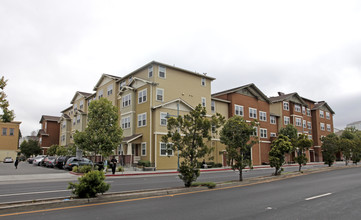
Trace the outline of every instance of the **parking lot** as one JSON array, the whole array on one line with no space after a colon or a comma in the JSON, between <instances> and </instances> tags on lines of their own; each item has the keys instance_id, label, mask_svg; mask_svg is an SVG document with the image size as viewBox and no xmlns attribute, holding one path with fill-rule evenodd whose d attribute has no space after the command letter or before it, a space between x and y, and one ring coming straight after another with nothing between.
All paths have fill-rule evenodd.
<instances>
[{"instance_id":1,"label":"parking lot","mask_svg":"<svg viewBox=\"0 0 361 220\"><path fill-rule=\"evenodd\" d=\"M62 169L54 168L50 168L39 166L35 166L32 164L27 163L29 162L19 162L18 167L18 169L15 169L14 163L2 163L1 161L0 166L0 175L16 175L35 174L45 174L50 173L48 174L61 173L69 172L67 171Z\"/></svg>"}]
</instances>

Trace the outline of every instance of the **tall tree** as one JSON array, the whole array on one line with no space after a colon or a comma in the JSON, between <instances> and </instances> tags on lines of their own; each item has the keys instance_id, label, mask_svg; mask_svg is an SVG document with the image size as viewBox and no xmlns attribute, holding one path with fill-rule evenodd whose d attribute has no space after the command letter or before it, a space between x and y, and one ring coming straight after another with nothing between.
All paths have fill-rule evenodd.
<instances>
[{"instance_id":1,"label":"tall tree","mask_svg":"<svg viewBox=\"0 0 361 220\"><path fill-rule=\"evenodd\" d=\"M57 145L54 145L50 146L50 147L47 152L48 155L52 156L57 155L57 149L61 146Z\"/></svg>"},{"instance_id":2,"label":"tall tree","mask_svg":"<svg viewBox=\"0 0 361 220\"><path fill-rule=\"evenodd\" d=\"M37 155L41 153L41 149L38 141L34 140L27 140L29 141L24 140L20 145L20 152L26 156L27 158L31 156L32 155Z\"/></svg>"},{"instance_id":3,"label":"tall tree","mask_svg":"<svg viewBox=\"0 0 361 220\"><path fill-rule=\"evenodd\" d=\"M350 160L352 156L352 152L354 148L355 142L357 140L352 139L352 140L344 138L340 138L338 143L339 147L340 152L341 151L345 161L345 165L347 166L349 161Z\"/></svg>"},{"instance_id":4,"label":"tall tree","mask_svg":"<svg viewBox=\"0 0 361 220\"><path fill-rule=\"evenodd\" d=\"M56 155L61 156L72 155L74 154L68 154L68 149L66 147L62 146L58 146L56 149Z\"/></svg>"},{"instance_id":5,"label":"tall tree","mask_svg":"<svg viewBox=\"0 0 361 220\"><path fill-rule=\"evenodd\" d=\"M336 159L336 154L338 150L338 138L333 132L325 137L323 137L321 138L322 144L321 148L322 150L322 154L325 165L326 163L330 168Z\"/></svg>"},{"instance_id":6,"label":"tall tree","mask_svg":"<svg viewBox=\"0 0 361 220\"><path fill-rule=\"evenodd\" d=\"M285 127L282 127L280 130L279 134L281 134L288 137L290 142L291 142L293 147L295 147L297 141L298 135L297 129L291 124L289 124Z\"/></svg>"},{"instance_id":7,"label":"tall tree","mask_svg":"<svg viewBox=\"0 0 361 220\"><path fill-rule=\"evenodd\" d=\"M10 122L14 120L15 116L13 110L9 110L9 103L7 99L7 95L5 94L4 89L7 84L7 80L4 79L4 77L3 75L0 79L0 110L2 110L2 114L0 116L0 121L6 122Z\"/></svg>"},{"instance_id":8,"label":"tall tree","mask_svg":"<svg viewBox=\"0 0 361 220\"><path fill-rule=\"evenodd\" d=\"M92 152L94 157L99 154L104 156L108 156L118 147L121 142L122 138L122 130L119 126L118 117L118 112L117 107L113 106L112 102L102 97L101 99L91 102L89 106L88 120L88 124L84 132L76 132L74 135L74 142L76 146L83 150L87 151Z\"/></svg>"},{"instance_id":9,"label":"tall tree","mask_svg":"<svg viewBox=\"0 0 361 220\"><path fill-rule=\"evenodd\" d=\"M248 166L252 165L251 156L251 149L253 145L258 141L254 140L251 140L251 136L254 134L255 130L254 125L255 127L255 122L246 122L246 120L239 116L234 116L228 119L221 131L220 136L220 141L227 146L226 148L228 159L234 161L232 164L232 169L235 170L235 169L239 170L239 181L243 181L242 170Z\"/></svg>"},{"instance_id":10,"label":"tall tree","mask_svg":"<svg viewBox=\"0 0 361 220\"><path fill-rule=\"evenodd\" d=\"M206 112L205 108L199 105L187 115L169 118L167 126L168 130L168 134L162 137L162 141L167 144L168 149L179 150L179 157L183 159L179 168L180 173L179 177L183 180L186 187L190 187L192 183L199 177L199 170L197 166L198 159L210 154L213 149L205 144L205 140L211 140L211 127L219 128L224 118L218 114L210 119L206 117ZM168 143L170 138L172 143Z\"/></svg>"},{"instance_id":11,"label":"tall tree","mask_svg":"<svg viewBox=\"0 0 361 220\"><path fill-rule=\"evenodd\" d=\"M357 163L361 161L361 140L360 138L356 138L358 139L354 140L355 142L353 146L351 160L352 158L353 163L357 165Z\"/></svg>"},{"instance_id":12,"label":"tall tree","mask_svg":"<svg viewBox=\"0 0 361 220\"><path fill-rule=\"evenodd\" d=\"M307 135L303 134L299 136L296 142L296 146L297 156L296 155L295 160L299 165L299 172L301 172L301 169L302 165L306 165L308 161L308 159L306 156L305 152L313 145L313 141L309 139L308 139Z\"/></svg>"},{"instance_id":13,"label":"tall tree","mask_svg":"<svg viewBox=\"0 0 361 220\"><path fill-rule=\"evenodd\" d=\"M281 134L272 142L271 147L269 154L270 167L275 167L275 171L274 175L280 175L282 171L281 167L285 162L285 154L291 152L292 150L292 143L290 142L288 137Z\"/></svg>"}]
</instances>

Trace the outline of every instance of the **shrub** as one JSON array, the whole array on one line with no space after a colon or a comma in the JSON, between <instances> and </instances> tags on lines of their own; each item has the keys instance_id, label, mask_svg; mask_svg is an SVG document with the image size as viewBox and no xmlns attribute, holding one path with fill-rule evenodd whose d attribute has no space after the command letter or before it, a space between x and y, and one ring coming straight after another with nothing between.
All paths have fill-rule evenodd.
<instances>
[{"instance_id":1,"label":"shrub","mask_svg":"<svg viewBox=\"0 0 361 220\"><path fill-rule=\"evenodd\" d=\"M78 166L74 166L72 169L73 172L77 173L78 171Z\"/></svg>"},{"instance_id":2,"label":"shrub","mask_svg":"<svg viewBox=\"0 0 361 220\"><path fill-rule=\"evenodd\" d=\"M215 163L215 167L223 167L222 163Z\"/></svg>"},{"instance_id":3,"label":"shrub","mask_svg":"<svg viewBox=\"0 0 361 220\"><path fill-rule=\"evenodd\" d=\"M124 172L124 168L122 166L118 166L117 168L117 172Z\"/></svg>"},{"instance_id":4,"label":"shrub","mask_svg":"<svg viewBox=\"0 0 361 220\"><path fill-rule=\"evenodd\" d=\"M96 197L98 193L102 193L102 194L109 190L110 186L110 184L105 183L105 176L103 172L95 170L94 170L87 173L83 176L78 178L79 183L75 183L69 182L68 190L69 189L71 189L73 194L80 198L89 198Z\"/></svg>"},{"instance_id":5,"label":"shrub","mask_svg":"<svg viewBox=\"0 0 361 220\"><path fill-rule=\"evenodd\" d=\"M92 170L92 166L88 165L84 166L80 166L78 170L79 173L87 173L91 171Z\"/></svg>"},{"instance_id":6,"label":"shrub","mask_svg":"<svg viewBox=\"0 0 361 220\"><path fill-rule=\"evenodd\" d=\"M139 161L138 162L138 166L150 167L150 161L141 160Z\"/></svg>"},{"instance_id":7,"label":"shrub","mask_svg":"<svg viewBox=\"0 0 361 220\"><path fill-rule=\"evenodd\" d=\"M209 189L217 187L215 186L217 185L213 182L193 182L192 185L194 187L203 186L207 186Z\"/></svg>"}]
</instances>

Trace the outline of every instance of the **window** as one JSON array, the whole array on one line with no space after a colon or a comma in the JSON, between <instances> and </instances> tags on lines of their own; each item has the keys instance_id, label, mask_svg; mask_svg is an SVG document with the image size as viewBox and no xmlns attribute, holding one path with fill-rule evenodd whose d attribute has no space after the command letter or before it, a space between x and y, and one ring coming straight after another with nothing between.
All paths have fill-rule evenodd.
<instances>
[{"instance_id":1,"label":"window","mask_svg":"<svg viewBox=\"0 0 361 220\"><path fill-rule=\"evenodd\" d=\"M76 123L76 117L74 117L73 120L73 125L77 124Z\"/></svg>"},{"instance_id":2,"label":"window","mask_svg":"<svg viewBox=\"0 0 361 220\"><path fill-rule=\"evenodd\" d=\"M201 106L206 107L206 98L203 97L201 98L202 104L203 105Z\"/></svg>"},{"instance_id":3,"label":"window","mask_svg":"<svg viewBox=\"0 0 361 220\"><path fill-rule=\"evenodd\" d=\"M289 103L287 102L283 102L283 109L288 111L289 109Z\"/></svg>"},{"instance_id":4,"label":"window","mask_svg":"<svg viewBox=\"0 0 361 220\"><path fill-rule=\"evenodd\" d=\"M297 104L296 103L294 107L296 112L301 112L301 106Z\"/></svg>"},{"instance_id":5,"label":"window","mask_svg":"<svg viewBox=\"0 0 361 220\"><path fill-rule=\"evenodd\" d=\"M131 103L131 94L126 94L128 95L123 96L122 101L122 106L125 107L129 106Z\"/></svg>"},{"instance_id":6,"label":"window","mask_svg":"<svg viewBox=\"0 0 361 220\"><path fill-rule=\"evenodd\" d=\"M153 66L149 66L148 69L148 76L149 78L153 77Z\"/></svg>"},{"instance_id":7,"label":"window","mask_svg":"<svg viewBox=\"0 0 361 220\"><path fill-rule=\"evenodd\" d=\"M307 126L306 120L303 120L303 128L306 128Z\"/></svg>"},{"instance_id":8,"label":"window","mask_svg":"<svg viewBox=\"0 0 361 220\"><path fill-rule=\"evenodd\" d=\"M159 70L158 74L159 78L166 78L166 68L162 66L159 66Z\"/></svg>"},{"instance_id":9,"label":"window","mask_svg":"<svg viewBox=\"0 0 361 220\"><path fill-rule=\"evenodd\" d=\"M290 118L288 116L284 116L284 125L286 125L290 124Z\"/></svg>"},{"instance_id":10,"label":"window","mask_svg":"<svg viewBox=\"0 0 361 220\"><path fill-rule=\"evenodd\" d=\"M331 126L332 125L328 124L325 126L327 127L327 131L331 131ZM10 134L11 136L11 133Z\"/></svg>"},{"instance_id":11,"label":"window","mask_svg":"<svg viewBox=\"0 0 361 220\"><path fill-rule=\"evenodd\" d=\"M330 113L328 112L326 112L326 119L330 119Z\"/></svg>"},{"instance_id":12,"label":"window","mask_svg":"<svg viewBox=\"0 0 361 220\"><path fill-rule=\"evenodd\" d=\"M141 91L138 93L138 104L139 104L143 103L147 101L147 89L145 89Z\"/></svg>"},{"instance_id":13,"label":"window","mask_svg":"<svg viewBox=\"0 0 361 220\"><path fill-rule=\"evenodd\" d=\"M307 110L307 116L311 117L311 111L308 107Z\"/></svg>"},{"instance_id":14,"label":"window","mask_svg":"<svg viewBox=\"0 0 361 220\"><path fill-rule=\"evenodd\" d=\"M146 113L142 113L144 114L139 114L138 117L138 127L141 127L146 126Z\"/></svg>"},{"instance_id":15,"label":"window","mask_svg":"<svg viewBox=\"0 0 361 220\"><path fill-rule=\"evenodd\" d=\"M320 117L323 118L324 118L324 111L320 110L319 113L320 113Z\"/></svg>"},{"instance_id":16,"label":"window","mask_svg":"<svg viewBox=\"0 0 361 220\"><path fill-rule=\"evenodd\" d=\"M162 112L160 114L160 125L166 126L167 124L167 115L169 114Z\"/></svg>"},{"instance_id":17,"label":"window","mask_svg":"<svg viewBox=\"0 0 361 220\"><path fill-rule=\"evenodd\" d=\"M276 124L276 117L274 116L270 116L270 123L272 124Z\"/></svg>"},{"instance_id":18,"label":"window","mask_svg":"<svg viewBox=\"0 0 361 220\"><path fill-rule=\"evenodd\" d=\"M144 143L141 143L141 156L146 156L146 142L142 142Z\"/></svg>"},{"instance_id":19,"label":"window","mask_svg":"<svg viewBox=\"0 0 361 220\"><path fill-rule=\"evenodd\" d=\"M202 86L206 86L206 79L205 78L201 78L201 84Z\"/></svg>"},{"instance_id":20,"label":"window","mask_svg":"<svg viewBox=\"0 0 361 220\"><path fill-rule=\"evenodd\" d=\"M211 112L214 113L216 112L215 107L215 101L211 101Z\"/></svg>"},{"instance_id":21,"label":"window","mask_svg":"<svg viewBox=\"0 0 361 220\"><path fill-rule=\"evenodd\" d=\"M216 133L216 126L214 125L211 126L211 131L213 134Z\"/></svg>"},{"instance_id":22,"label":"window","mask_svg":"<svg viewBox=\"0 0 361 220\"><path fill-rule=\"evenodd\" d=\"M257 119L257 109L251 108L249 108L249 117L252 118Z\"/></svg>"},{"instance_id":23,"label":"window","mask_svg":"<svg viewBox=\"0 0 361 220\"><path fill-rule=\"evenodd\" d=\"M77 115L77 122L79 125L80 121L80 115Z\"/></svg>"},{"instance_id":24,"label":"window","mask_svg":"<svg viewBox=\"0 0 361 220\"><path fill-rule=\"evenodd\" d=\"M263 138L267 138L267 129L261 128L260 129L260 137Z\"/></svg>"},{"instance_id":25,"label":"window","mask_svg":"<svg viewBox=\"0 0 361 220\"><path fill-rule=\"evenodd\" d=\"M253 136L258 136L258 127L256 126L254 127L254 131L252 135Z\"/></svg>"},{"instance_id":26,"label":"window","mask_svg":"<svg viewBox=\"0 0 361 220\"><path fill-rule=\"evenodd\" d=\"M243 106L235 105L235 115L242 116L244 116L244 110Z\"/></svg>"},{"instance_id":27,"label":"window","mask_svg":"<svg viewBox=\"0 0 361 220\"><path fill-rule=\"evenodd\" d=\"M121 119L121 123L122 129L126 129L130 128L130 115L129 117L125 117Z\"/></svg>"},{"instance_id":28,"label":"window","mask_svg":"<svg viewBox=\"0 0 361 220\"><path fill-rule=\"evenodd\" d=\"M173 156L173 150L169 149L167 149L167 147L166 143L161 142L160 145L160 155L163 156Z\"/></svg>"},{"instance_id":29,"label":"window","mask_svg":"<svg viewBox=\"0 0 361 220\"><path fill-rule=\"evenodd\" d=\"M109 85L107 89L107 94L108 96L112 94L113 86L114 85Z\"/></svg>"},{"instance_id":30,"label":"window","mask_svg":"<svg viewBox=\"0 0 361 220\"><path fill-rule=\"evenodd\" d=\"M66 126L66 121L63 121L62 126L63 130Z\"/></svg>"},{"instance_id":31,"label":"window","mask_svg":"<svg viewBox=\"0 0 361 220\"><path fill-rule=\"evenodd\" d=\"M324 132L325 128L325 124L324 123L320 123L320 127L322 131L323 130Z\"/></svg>"},{"instance_id":32,"label":"window","mask_svg":"<svg viewBox=\"0 0 361 220\"><path fill-rule=\"evenodd\" d=\"M295 118L296 124L296 126L302 126L302 123L301 120L302 122L301 118Z\"/></svg>"},{"instance_id":33,"label":"window","mask_svg":"<svg viewBox=\"0 0 361 220\"><path fill-rule=\"evenodd\" d=\"M74 111L78 110L77 109L77 104L74 104Z\"/></svg>"},{"instance_id":34,"label":"window","mask_svg":"<svg viewBox=\"0 0 361 220\"><path fill-rule=\"evenodd\" d=\"M65 135L62 135L61 140L63 142L65 142Z\"/></svg>"},{"instance_id":35,"label":"window","mask_svg":"<svg viewBox=\"0 0 361 220\"><path fill-rule=\"evenodd\" d=\"M260 121L267 121L267 113L262 111L260 111L259 113L260 115L260 119L259 117Z\"/></svg>"},{"instance_id":36,"label":"window","mask_svg":"<svg viewBox=\"0 0 361 220\"><path fill-rule=\"evenodd\" d=\"M276 137L276 133L271 132L270 135L270 137Z\"/></svg>"},{"instance_id":37,"label":"window","mask_svg":"<svg viewBox=\"0 0 361 220\"><path fill-rule=\"evenodd\" d=\"M121 88L126 85L126 81L122 81L120 84L120 88Z\"/></svg>"},{"instance_id":38,"label":"window","mask_svg":"<svg viewBox=\"0 0 361 220\"><path fill-rule=\"evenodd\" d=\"M312 129L312 127L311 122L307 122L307 127L308 129Z\"/></svg>"},{"instance_id":39,"label":"window","mask_svg":"<svg viewBox=\"0 0 361 220\"><path fill-rule=\"evenodd\" d=\"M157 88L156 91L156 99L157 101L161 101L162 103L164 96L164 89Z\"/></svg>"},{"instance_id":40,"label":"window","mask_svg":"<svg viewBox=\"0 0 361 220\"><path fill-rule=\"evenodd\" d=\"M103 90L100 90L98 93L98 99L102 98L103 96Z\"/></svg>"},{"instance_id":41,"label":"window","mask_svg":"<svg viewBox=\"0 0 361 220\"><path fill-rule=\"evenodd\" d=\"M308 139L311 140L312 140L312 135L308 135Z\"/></svg>"},{"instance_id":42,"label":"window","mask_svg":"<svg viewBox=\"0 0 361 220\"><path fill-rule=\"evenodd\" d=\"M83 99L81 102L80 100L79 108L82 109L83 109L84 103Z\"/></svg>"},{"instance_id":43,"label":"window","mask_svg":"<svg viewBox=\"0 0 361 220\"><path fill-rule=\"evenodd\" d=\"M9 134L10 136L14 136L14 128L10 128L9 130Z\"/></svg>"},{"instance_id":44,"label":"window","mask_svg":"<svg viewBox=\"0 0 361 220\"><path fill-rule=\"evenodd\" d=\"M306 114L306 110L305 106L302 106L302 113L305 114Z\"/></svg>"}]
</instances>

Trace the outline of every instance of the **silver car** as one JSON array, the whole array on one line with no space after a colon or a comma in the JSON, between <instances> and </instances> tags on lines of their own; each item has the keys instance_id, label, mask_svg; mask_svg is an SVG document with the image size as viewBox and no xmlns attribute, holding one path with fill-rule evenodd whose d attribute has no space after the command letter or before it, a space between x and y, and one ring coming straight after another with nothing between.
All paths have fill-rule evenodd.
<instances>
[{"instance_id":1,"label":"silver car","mask_svg":"<svg viewBox=\"0 0 361 220\"><path fill-rule=\"evenodd\" d=\"M40 157L35 157L33 161L33 165L35 165L40 166L42 162L44 159L44 157L42 156L38 156Z\"/></svg>"},{"instance_id":2,"label":"silver car","mask_svg":"<svg viewBox=\"0 0 361 220\"><path fill-rule=\"evenodd\" d=\"M12 158L10 157L5 157L4 161L2 162L7 163L13 163L14 162Z\"/></svg>"}]
</instances>

